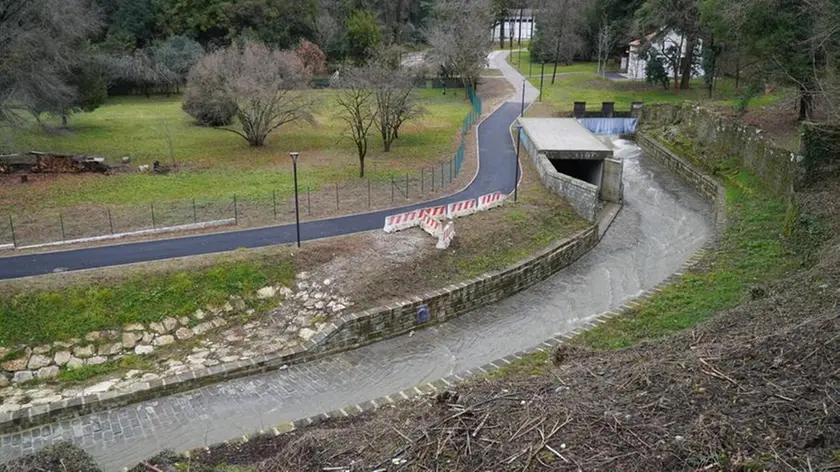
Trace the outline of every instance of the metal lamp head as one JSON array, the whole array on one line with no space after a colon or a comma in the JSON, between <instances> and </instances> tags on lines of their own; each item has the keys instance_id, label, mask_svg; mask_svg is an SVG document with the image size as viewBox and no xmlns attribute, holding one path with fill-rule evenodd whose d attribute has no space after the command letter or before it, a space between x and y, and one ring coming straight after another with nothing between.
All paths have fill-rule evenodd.
<instances>
[{"instance_id":1,"label":"metal lamp head","mask_svg":"<svg viewBox=\"0 0 840 472\"><path fill-rule=\"evenodd\" d=\"M299 155L299 152L289 152L290 157L294 160L292 161L296 161Z\"/></svg>"}]
</instances>

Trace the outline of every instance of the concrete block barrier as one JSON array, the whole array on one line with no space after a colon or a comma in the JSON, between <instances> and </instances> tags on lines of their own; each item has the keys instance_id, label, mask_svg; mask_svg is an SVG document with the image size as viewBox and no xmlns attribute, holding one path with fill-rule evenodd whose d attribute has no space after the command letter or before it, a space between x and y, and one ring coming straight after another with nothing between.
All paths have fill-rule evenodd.
<instances>
[{"instance_id":1,"label":"concrete block barrier","mask_svg":"<svg viewBox=\"0 0 840 472\"><path fill-rule=\"evenodd\" d=\"M441 222L435 219L428 215L424 214L420 219L420 227L432 236L438 237L442 234L443 226Z\"/></svg>"},{"instance_id":2,"label":"concrete block barrier","mask_svg":"<svg viewBox=\"0 0 840 472\"><path fill-rule=\"evenodd\" d=\"M437 249L447 249L454 238L455 234L454 227L454 222L450 221L443 229L439 237L438 242L436 246Z\"/></svg>"},{"instance_id":3,"label":"concrete block barrier","mask_svg":"<svg viewBox=\"0 0 840 472\"><path fill-rule=\"evenodd\" d=\"M463 216L471 215L477 211L477 201L474 199L470 199L449 204L447 207L447 218L452 219Z\"/></svg>"},{"instance_id":4,"label":"concrete block barrier","mask_svg":"<svg viewBox=\"0 0 840 472\"><path fill-rule=\"evenodd\" d=\"M506 196L500 192L494 192L494 193L483 195L478 198L478 211L482 211L490 209L501 205L505 201Z\"/></svg>"},{"instance_id":5,"label":"concrete block barrier","mask_svg":"<svg viewBox=\"0 0 840 472\"><path fill-rule=\"evenodd\" d=\"M390 233L410 228L416 226L420 223L421 209L407 212L386 217L384 227L384 231Z\"/></svg>"},{"instance_id":6,"label":"concrete block barrier","mask_svg":"<svg viewBox=\"0 0 840 472\"><path fill-rule=\"evenodd\" d=\"M441 205L439 206L431 207L420 210L423 215L428 215L433 218L437 220L441 220L447 218L447 205Z\"/></svg>"}]
</instances>

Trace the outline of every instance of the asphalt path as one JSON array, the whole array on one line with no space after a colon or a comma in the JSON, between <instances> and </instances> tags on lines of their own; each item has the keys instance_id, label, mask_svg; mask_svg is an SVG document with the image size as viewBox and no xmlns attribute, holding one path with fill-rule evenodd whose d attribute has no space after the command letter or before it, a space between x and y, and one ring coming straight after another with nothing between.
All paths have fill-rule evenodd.
<instances>
[{"instance_id":1,"label":"asphalt path","mask_svg":"<svg viewBox=\"0 0 840 472\"><path fill-rule=\"evenodd\" d=\"M243 248L255 248L296 242L295 224L276 226L193 236L24 255L0 258L0 280L47 274L57 272L73 271L223 252ZM378 229L383 227L385 217L400 212L459 201L498 191L512 193L515 174L515 153L508 126L519 116L521 103L505 102L478 125L479 159L479 169L473 181L462 191L433 201L379 211L305 222L301 222L301 240L312 240Z\"/></svg>"}]
</instances>

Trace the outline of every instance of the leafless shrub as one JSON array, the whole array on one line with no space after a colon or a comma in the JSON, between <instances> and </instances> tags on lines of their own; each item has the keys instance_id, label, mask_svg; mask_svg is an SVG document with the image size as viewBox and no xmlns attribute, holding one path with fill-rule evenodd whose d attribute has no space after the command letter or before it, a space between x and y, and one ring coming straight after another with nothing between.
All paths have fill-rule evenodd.
<instances>
[{"instance_id":1,"label":"leafless shrub","mask_svg":"<svg viewBox=\"0 0 840 472\"><path fill-rule=\"evenodd\" d=\"M0 465L0 472L21 472L44 471L69 472L101 472L92 457L78 447L68 443L61 442L44 448L37 452Z\"/></svg>"},{"instance_id":2,"label":"leafless shrub","mask_svg":"<svg viewBox=\"0 0 840 472\"><path fill-rule=\"evenodd\" d=\"M239 135L252 146L263 146L270 133L285 124L304 118L310 118L309 111L313 102L312 96L304 90L309 83L310 75L300 60L293 52L276 50L258 42L246 41L206 56L191 70L188 81L188 92L184 102L184 109L200 121L208 123L224 123L224 113L234 107L241 128L219 128ZM205 114L191 113L197 109L214 112Z\"/></svg>"}]
</instances>

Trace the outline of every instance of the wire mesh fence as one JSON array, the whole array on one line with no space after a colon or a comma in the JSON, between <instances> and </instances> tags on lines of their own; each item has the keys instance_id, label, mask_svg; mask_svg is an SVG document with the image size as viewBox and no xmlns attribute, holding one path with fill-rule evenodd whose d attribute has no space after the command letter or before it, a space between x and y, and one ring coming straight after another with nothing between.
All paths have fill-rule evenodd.
<instances>
[{"instance_id":1,"label":"wire mesh fence","mask_svg":"<svg viewBox=\"0 0 840 472\"><path fill-rule=\"evenodd\" d=\"M260 226L293 222L295 218L294 193L276 191L173 201L154 201L143 205L90 206L35 213L15 213L0 217L0 245L10 244L17 247L51 243L203 223L231 224L241 226ZM452 158L416 171L379 173L369 178L330 184L301 184L298 191L301 220L319 219L332 216L389 208L430 199L446 194L462 169L468 131L481 114L482 102L471 90L467 90L472 108L463 121L458 150Z\"/></svg>"}]
</instances>

